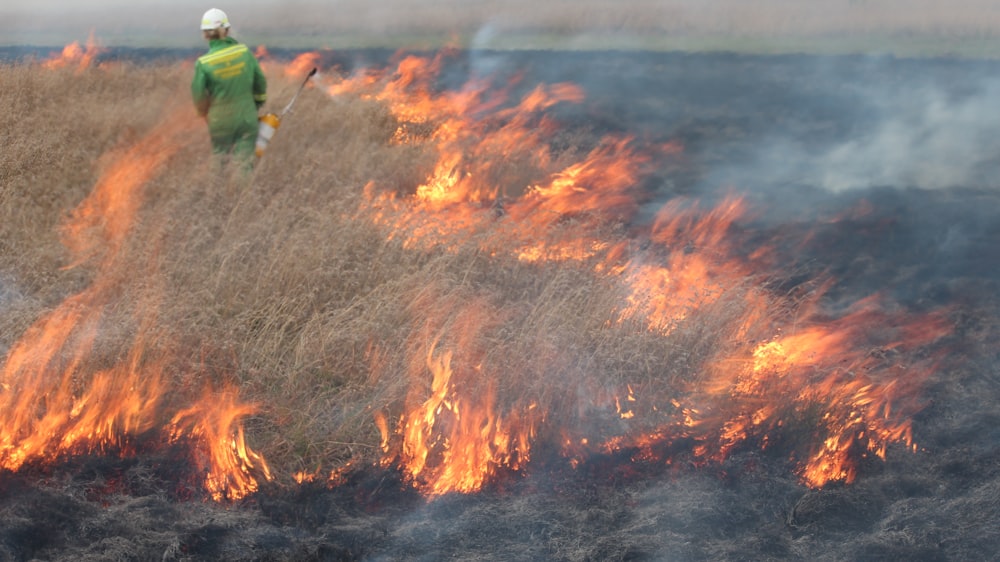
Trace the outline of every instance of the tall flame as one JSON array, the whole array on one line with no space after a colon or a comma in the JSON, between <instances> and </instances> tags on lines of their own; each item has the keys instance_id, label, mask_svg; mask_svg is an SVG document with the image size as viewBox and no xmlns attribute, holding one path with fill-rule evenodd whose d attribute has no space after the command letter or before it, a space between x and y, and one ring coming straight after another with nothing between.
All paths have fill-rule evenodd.
<instances>
[{"instance_id":1,"label":"tall flame","mask_svg":"<svg viewBox=\"0 0 1000 562\"><path fill-rule=\"evenodd\" d=\"M104 328L103 319L119 294L124 246L142 201L142 189L170 159L198 125L190 116L171 115L145 137L105 162L103 173L92 191L71 214L63 229L64 241L73 254L73 267L93 260L97 266L94 283L37 321L11 349L0 372L0 467L15 471L30 462L54 461L62 456L115 450L125 455L147 433L165 432L170 439L186 438L205 447L206 486L214 498L238 498L257 489L253 474L270 479L265 462L246 446L238 418L251 411L230 395L220 402L209 396L171 416L174 400L167 400L170 390L164 370L170 358L156 343L160 339L153 328L155 302L142 304L134 313L141 327L124 359L116 362L100 355L97 343Z\"/></svg>"},{"instance_id":2,"label":"tall flame","mask_svg":"<svg viewBox=\"0 0 1000 562\"><path fill-rule=\"evenodd\" d=\"M128 436L139 435L152 428L162 393L160 364L146 362L142 351L134 348L124 363L90 374L85 387L80 382L82 365L88 357L97 334L100 312L91 306L97 292L89 291L69 299L60 307L38 322L12 349L3 367L0 400L0 466L16 471L26 462L34 460L53 460L62 455L126 447Z\"/></svg>"},{"instance_id":3,"label":"tall flame","mask_svg":"<svg viewBox=\"0 0 1000 562\"><path fill-rule=\"evenodd\" d=\"M696 201L672 200L664 205L647 231L619 241L597 234L615 224L631 222L643 201L641 178L650 164L676 157L682 150L675 142L639 151L634 139L607 137L576 162L571 153L553 154L547 137L558 127L544 112L557 104L581 102L583 93L574 85L539 86L511 105L505 98L507 91L492 92L479 80L472 80L460 90L435 94L428 82L441 68L441 59L404 58L392 76L369 72L345 79L327 90L332 95L361 95L386 102L400 124L396 142L431 143L439 157L431 175L412 194L399 194L368 184L366 215L409 248L458 248L472 238L490 255L505 253L527 262L577 261L592 265L594 274L622 285L626 299L614 314L617 323L637 320L647 331L667 338L690 317L723 303L730 308L723 331L730 339L700 379L676 396L643 393L628 384L607 396L597 392L593 404L606 403L627 427L621 436L567 436L566 452L575 466L588 451L637 448L642 459L656 459L666 444L682 438L695 440L692 454L706 461L722 461L737 448L753 442L765 447L782 438L789 443L796 469L807 486L855 479L858 460L867 454L883 457L892 442L914 447L910 418L920 408L912 398L934 368L934 360L920 358L919 351L945 336L950 328L943 314L913 315L886 313L875 298L858 303L852 313L837 318L821 312L822 291L797 302L753 288L758 279L767 279L766 247L744 256L733 243L733 226L749 214L746 202L733 196L704 211ZM489 385L471 392L456 380L455 349L437 350L437 341L429 346L421 372L431 374L431 388L421 401L411 401L395 428L383 417L378 421L388 459L395 459L432 494L479 489L497 459L499 429L516 429L495 413L495 389ZM876 347L903 353L910 362L877 361L870 351L875 333L885 326L901 326ZM635 411L643 409L671 420L654 429L640 423ZM531 425L519 451L526 453L538 425ZM518 174L510 174L503 163L517 161ZM540 410L532 419L545 419L545 405L532 404ZM462 365L462 372L475 372L474 366Z\"/></svg>"},{"instance_id":4,"label":"tall flame","mask_svg":"<svg viewBox=\"0 0 1000 562\"><path fill-rule=\"evenodd\" d=\"M461 360L452 349L444 349L443 333L427 345L423 363L415 361L410 367L411 387L408 411L400 417L395 428L396 440L384 416L378 420L387 462L398 462L417 487L432 496L455 492L472 492L478 490L501 470L516 472L526 466L530 458L530 444L538 421L532 404L501 409L498 401L495 379L484 371L481 363L469 363L475 360L474 344L480 331L488 328L492 311L486 302L474 299L454 312L453 325L447 330L462 350ZM425 381L430 375L430 387Z\"/></svg>"},{"instance_id":5,"label":"tall flame","mask_svg":"<svg viewBox=\"0 0 1000 562\"><path fill-rule=\"evenodd\" d=\"M99 449L116 444L125 436L150 429L159 400L160 366L144 365L142 348L133 348L126 362L110 369L87 373L104 308L111 299L117 281L110 273L99 273L93 285L81 293L68 298L62 305L38 321L12 348L3 366L0 420L4 467L15 470L28 460ZM166 125L156 130L109 165L106 173L72 215L64 230L78 264L104 250L102 272L109 271L134 217L140 188L173 153L171 139L178 131L175 125ZM140 366L150 372L139 373Z\"/></svg>"}]
</instances>

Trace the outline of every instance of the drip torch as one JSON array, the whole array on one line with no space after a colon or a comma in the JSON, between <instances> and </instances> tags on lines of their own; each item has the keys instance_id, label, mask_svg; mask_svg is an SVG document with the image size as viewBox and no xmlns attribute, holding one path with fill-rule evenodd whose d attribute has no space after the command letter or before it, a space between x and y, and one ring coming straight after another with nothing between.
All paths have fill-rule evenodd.
<instances>
[{"instance_id":1,"label":"drip torch","mask_svg":"<svg viewBox=\"0 0 1000 562\"><path fill-rule=\"evenodd\" d=\"M258 158L262 156L275 132L280 126L281 120L290 110L297 98L308 82L317 72L317 69L315 66L308 74L292 98L279 114L267 113L259 117L259 128L256 143L255 153Z\"/></svg>"}]
</instances>

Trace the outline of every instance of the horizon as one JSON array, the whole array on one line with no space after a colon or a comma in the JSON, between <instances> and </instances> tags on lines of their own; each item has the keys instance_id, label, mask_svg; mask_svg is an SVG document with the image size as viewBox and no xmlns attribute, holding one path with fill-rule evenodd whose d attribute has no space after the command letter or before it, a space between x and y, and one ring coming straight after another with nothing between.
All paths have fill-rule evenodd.
<instances>
[{"instance_id":1,"label":"horizon","mask_svg":"<svg viewBox=\"0 0 1000 562\"><path fill-rule=\"evenodd\" d=\"M322 3L312 0L285 2L251 0L236 8L215 2L231 17L234 36L244 42L278 47L323 48L374 47L412 48L451 45L473 48L552 48L569 50L595 48L669 50L812 50L950 53L969 53L988 56L1000 50L1000 9L983 0L961 0L944 7L928 0L838 0L820 5L803 5L785 0L766 0L749 6L735 0L712 0L695 4L684 0L611 2L554 0L541 4L520 0L467 3L457 0L411 3L392 1L373 4L355 0ZM166 47L201 47L204 43L195 25L208 4L189 0L170 2L157 0L140 7L118 0L105 0L83 6L61 0L20 1L0 8L0 46L57 46L94 37L101 46Z\"/></svg>"}]
</instances>

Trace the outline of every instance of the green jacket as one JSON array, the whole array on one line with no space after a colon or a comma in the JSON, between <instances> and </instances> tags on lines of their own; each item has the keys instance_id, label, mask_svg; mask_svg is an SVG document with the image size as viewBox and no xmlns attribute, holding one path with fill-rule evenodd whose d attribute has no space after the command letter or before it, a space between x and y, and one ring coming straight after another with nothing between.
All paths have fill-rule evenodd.
<instances>
[{"instance_id":1,"label":"green jacket","mask_svg":"<svg viewBox=\"0 0 1000 562\"><path fill-rule=\"evenodd\" d=\"M256 59L247 46L230 37L210 40L208 52L197 60L191 88L193 99L200 116L207 118L211 137L230 137L241 133L255 135L258 127L258 109L266 100L266 80Z\"/></svg>"}]
</instances>

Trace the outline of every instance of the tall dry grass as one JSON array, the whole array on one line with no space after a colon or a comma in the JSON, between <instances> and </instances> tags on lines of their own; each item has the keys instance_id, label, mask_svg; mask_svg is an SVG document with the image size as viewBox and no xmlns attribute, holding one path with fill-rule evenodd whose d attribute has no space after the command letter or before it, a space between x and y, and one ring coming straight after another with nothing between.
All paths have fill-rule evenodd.
<instances>
[{"instance_id":1,"label":"tall dry grass","mask_svg":"<svg viewBox=\"0 0 1000 562\"><path fill-rule=\"evenodd\" d=\"M155 125L177 94L178 70L139 71L118 65L97 71L78 72L76 68L46 70L36 65L2 65L3 85L0 99L6 109L0 117L3 145L0 156L0 249L3 259L0 274L0 296L5 307L0 323L1 345L7 346L39 311L58 303L68 292L86 283L86 271L60 271L69 258L60 240L59 227L68 212L90 191L101 169L101 155Z\"/></svg>"},{"instance_id":2,"label":"tall dry grass","mask_svg":"<svg viewBox=\"0 0 1000 562\"><path fill-rule=\"evenodd\" d=\"M667 403L728 340L725 329L741 306L725 297L684 323L670 338L648 333L637 319L619 324L611 321L623 297L621 287L593 275L589 264L527 264L485 253L473 238L454 250L407 250L398 239L390 239L360 212L363 187L370 182L405 194L424 180L436 161L433 144L392 142L399 123L382 103L357 97L331 98L316 89L305 91L252 176L216 166L203 131L178 139L177 153L143 189L143 202L115 274L118 298L103 314L100 361L119 361L137 340L152 348L147 355L170 358L171 391L182 395L199 384L236 384L242 399L258 404L258 413L247 420L248 438L281 478L300 470L329 469L351 458L377 459L381 437L373 420L380 412L392 420L401 415L409 393L425 391L431 377L425 366L427 354L453 351L455 365L476 366L485 376L471 394L494 388L498 412L532 403L558 426L615 424L615 420L590 410L592 396L629 383ZM12 65L0 67L2 122L0 221L0 350L6 350L40 316L88 284L100 264L93 260L71 269L59 225L97 182L108 158L118 155L164 119L195 120L188 99L189 63L150 65L115 64L83 69ZM275 107L289 98L299 82L271 72L270 96ZM660 420L648 412L651 427Z\"/></svg>"}]
</instances>

